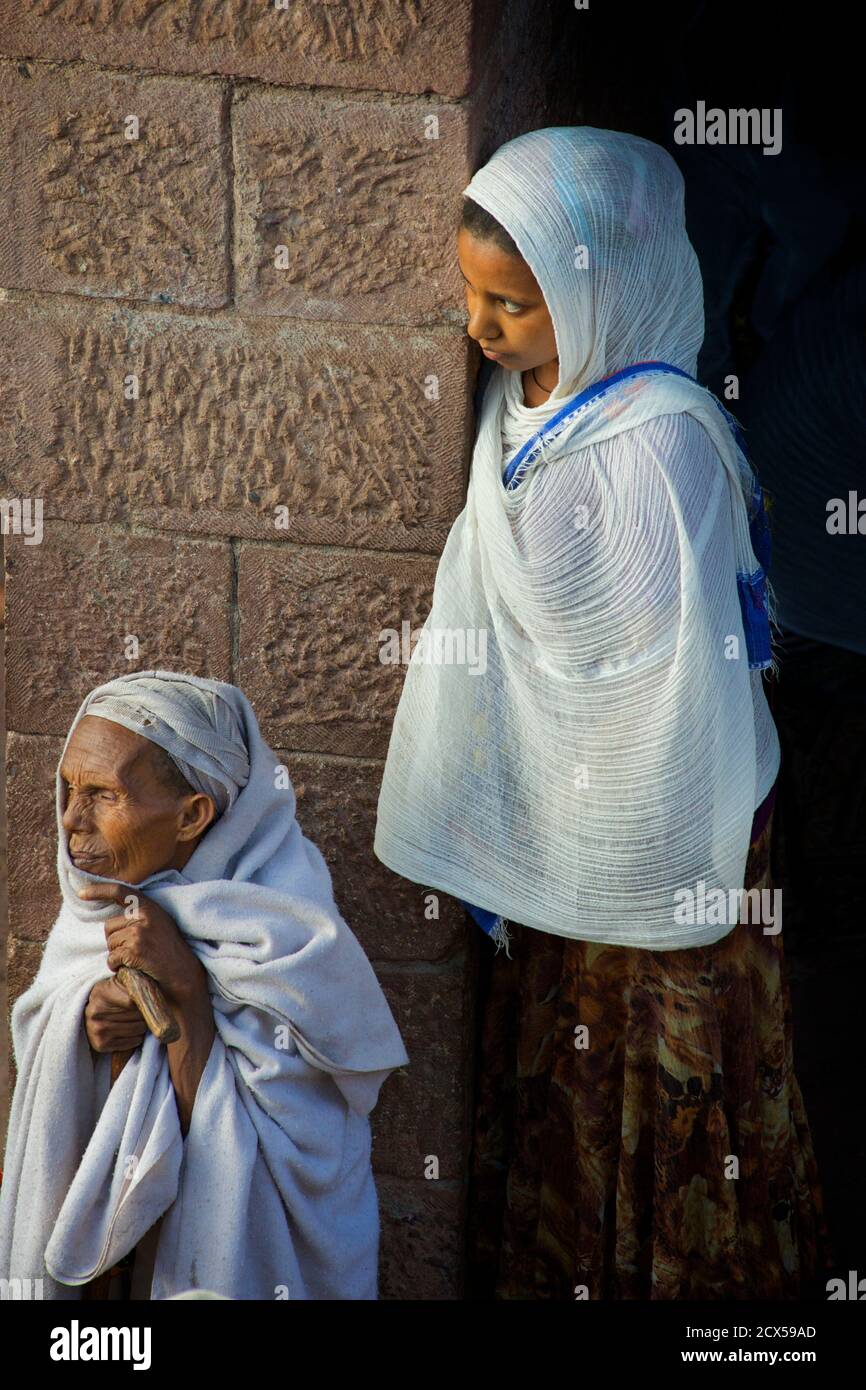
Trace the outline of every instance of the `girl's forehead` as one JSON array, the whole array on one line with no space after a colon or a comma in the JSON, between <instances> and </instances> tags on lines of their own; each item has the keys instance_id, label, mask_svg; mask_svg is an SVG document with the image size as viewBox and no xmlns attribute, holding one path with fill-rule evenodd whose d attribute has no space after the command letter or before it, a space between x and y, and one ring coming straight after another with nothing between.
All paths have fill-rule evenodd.
<instances>
[{"instance_id":1,"label":"girl's forehead","mask_svg":"<svg viewBox=\"0 0 866 1390\"><path fill-rule=\"evenodd\" d=\"M465 275L474 282L476 276L482 277L487 281L494 281L501 287L537 288L537 283L527 263L520 257L508 253L491 240L474 237L462 228L458 237L458 264Z\"/></svg>"}]
</instances>

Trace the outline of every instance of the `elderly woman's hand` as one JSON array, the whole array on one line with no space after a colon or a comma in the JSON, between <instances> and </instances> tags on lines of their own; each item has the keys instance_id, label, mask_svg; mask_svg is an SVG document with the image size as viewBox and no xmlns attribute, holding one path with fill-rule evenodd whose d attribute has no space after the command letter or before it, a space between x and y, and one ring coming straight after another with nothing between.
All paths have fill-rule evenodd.
<instances>
[{"instance_id":1,"label":"elderly woman's hand","mask_svg":"<svg viewBox=\"0 0 866 1390\"><path fill-rule=\"evenodd\" d=\"M169 1004L183 1010L208 997L207 972L187 944L173 919L152 900L128 887L108 883L87 885L79 894L83 899L116 902L123 911L106 919L104 926L108 949L108 968L114 972L124 965L144 971L160 984Z\"/></svg>"},{"instance_id":2,"label":"elderly woman's hand","mask_svg":"<svg viewBox=\"0 0 866 1390\"><path fill-rule=\"evenodd\" d=\"M115 978L99 980L91 990L84 1012L84 1027L91 1048L98 1053L128 1052L140 1046L147 1032L146 1026L139 1010Z\"/></svg>"}]
</instances>

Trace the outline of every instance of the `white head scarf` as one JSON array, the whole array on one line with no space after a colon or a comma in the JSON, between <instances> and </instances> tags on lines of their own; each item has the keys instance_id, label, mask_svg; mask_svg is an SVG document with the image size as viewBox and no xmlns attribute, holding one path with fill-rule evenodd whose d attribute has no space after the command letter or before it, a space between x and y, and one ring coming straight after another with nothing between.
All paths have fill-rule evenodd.
<instances>
[{"instance_id":1,"label":"white head scarf","mask_svg":"<svg viewBox=\"0 0 866 1390\"><path fill-rule=\"evenodd\" d=\"M250 762L237 713L223 692L235 689L218 682L197 682L176 673L169 678L140 673L108 682L91 693L83 705L83 715L101 717L125 727L165 749L194 791L212 796L219 815L231 807L250 777Z\"/></svg>"},{"instance_id":2,"label":"white head scarf","mask_svg":"<svg viewBox=\"0 0 866 1390\"><path fill-rule=\"evenodd\" d=\"M554 325L561 375L547 401L531 407L524 405L521 372L499 369L504 382L503 441L506 457L583 388L639 360L660 358L694 375L704 329L701 277L696 256L687 236L683 214L683 179L675 163L663 148L629 134L584 127L532 131L502 146L462 191L505 226L542 289ZM645 284L665 285L666 296L640 294ZM579 142L579 186L572 183L577 138ZM551 188L560 195L551 201Z\"/></svg>"},{"instance_id":3,"label":"white head scarf","mask_svg":"<svg viewBox=\"0 0 866 1390\"><path fill-rule=\"evenodd\" d=\"M441 557L427 628L447 635L444 643L419 642L413 654L393 728L379 801L374 852L397 873L534 928L570 937L663 949L703 944L723 937L737 922L702 916L700 892L741 890L753 812L775 779L780 750L758 670L750 670L735 576L757 570L745 508L753 477L714 398L695 382L669 373L631 377L589 401L538 454L515 491L502 486L507 371L498 367L485 394L467 496ZM561 377L549 403L531 411L534 428L582 389L635 363L656 359L693 374L704 328L698 263L685 231L682 178L667 152L631 134L579 127L536 130L501 147L464 190L508 230L541 286L554 325ZM460 658L486 643L486 666Z\"/></svg>"}]
</instances>

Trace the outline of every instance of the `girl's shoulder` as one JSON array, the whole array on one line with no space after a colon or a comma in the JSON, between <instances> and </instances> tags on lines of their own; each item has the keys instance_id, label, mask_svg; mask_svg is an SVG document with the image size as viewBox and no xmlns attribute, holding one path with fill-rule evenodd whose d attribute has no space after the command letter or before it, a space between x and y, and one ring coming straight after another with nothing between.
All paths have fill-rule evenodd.
<instances>
[{"instance_id":1,"label":"girl's shoulder","mask_svg":"<svg viewBox=\"0 0 866 1390\"><path fill-rule=\"evenodd\" d=\"M603 460L617 471L611 477L631 483L647 474L648 470L662 472L669 488L693 490L697 487L710 488L723 477L724 467L713 438L702 422L687 410L656 415L589 446L599 460Z\"/></svg>"}]
</instances>

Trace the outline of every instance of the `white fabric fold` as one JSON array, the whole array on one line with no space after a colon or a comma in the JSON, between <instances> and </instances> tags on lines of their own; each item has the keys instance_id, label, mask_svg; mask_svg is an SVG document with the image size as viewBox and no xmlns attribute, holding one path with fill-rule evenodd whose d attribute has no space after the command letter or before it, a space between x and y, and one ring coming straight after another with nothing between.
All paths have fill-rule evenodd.
<instances>
[{"instance_id":1,"label":"white fabric fold","mask_svg":"<svg viewBox=\"0 0 866 1390\"><path fill-rule=\"evenodd\" d=\"M189 1132L182 1137L165 1048L149 1034L109 1090L110 1057L93 1058L82 1022L91 986L108 975L103 921L119 909L80 900L76 888L103 878L74 868L62 826L62 780L57 772L58 868L63 901L34 982L16 1003L11 1020L18 1075L13 1101L0 1202L0 1276L43 1279L45 1298L75 1299L83 1285L128 1252L163 1214L151 1297L165 1298L197 1286L238 1299L376 1299L379 1211L370 1160L370 1115L385 1077L409 1060L391 1010L362 948L336 908L327 863L295 819L295 797L242 692L226 684L156 670L140 676L215 688L233 705L249 756L250 776L228 811L209 829L183 870L160 871L136 887L170 913L208 973L217 1034L197 1091ZM71 728L88 711L85 699Z\"/></svg>"},{"instance_id":2,"label":"white fabric fold","mask_svg":"<svg viewBox=\"0 0 866 1390\"><path fill-rule=\"evenodd\" d=\"M440 561L426 629L465 634L465 650L476 652L483 632L487 664L411 659L394 723L379 798L374 851L391 870L530 927L573 938L661 950L707 944L727 934L737 922L682 921L682 893L742 888L753 813L777 774L781 752L759 672L750 670L737 587L738 562L756 570L746 514L752 474L718 405L699 384L670 373L627 378L581 410L541 453L512 492L502 482L504 456L519 440L521 415L506 398L518 388L499 365L485 393L464 509L452 527ZM684 226L681 176L665 151L635 136L580 127L535 131L502 147L463 191L490 211L513 237L541 286L554 325L561 373L551 404L528 410L526 437L581 390L635 363L658 359L693 374L703 329L700 276Z\"/></svg>"}]
</instances>

